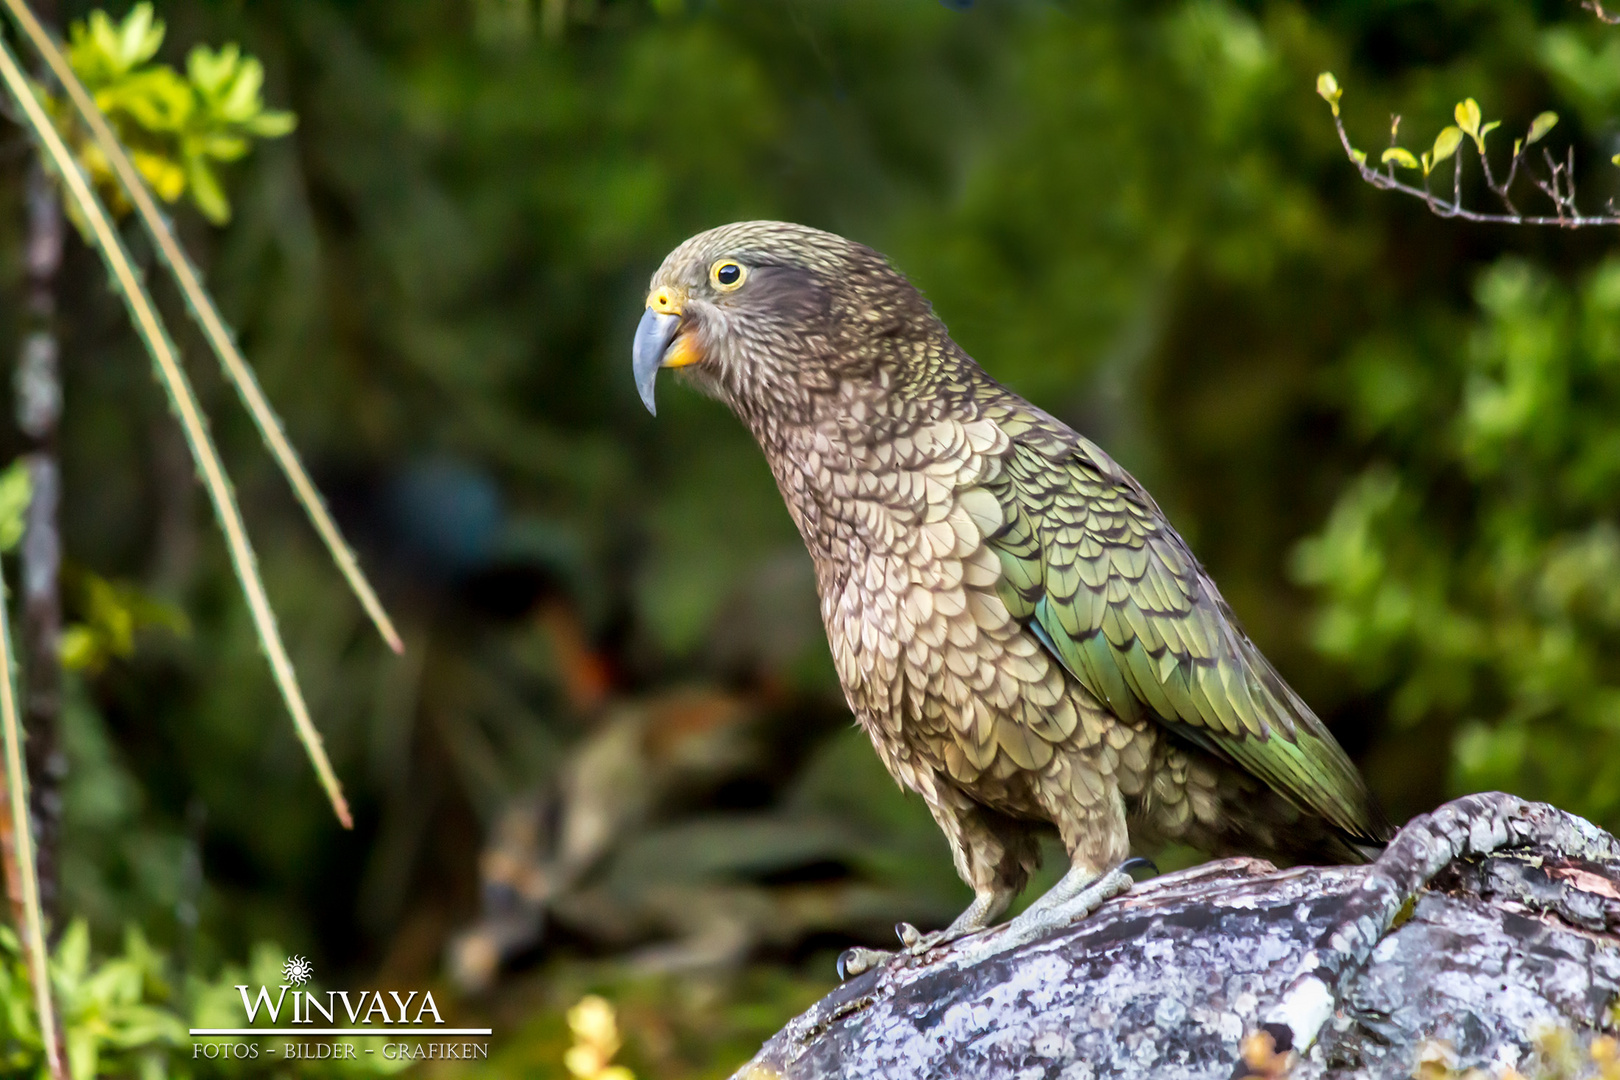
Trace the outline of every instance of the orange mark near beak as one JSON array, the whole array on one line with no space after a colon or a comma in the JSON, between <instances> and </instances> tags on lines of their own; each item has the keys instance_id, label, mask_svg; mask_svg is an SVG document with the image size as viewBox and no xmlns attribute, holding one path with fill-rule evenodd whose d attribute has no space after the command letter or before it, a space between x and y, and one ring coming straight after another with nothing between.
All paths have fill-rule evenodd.
<instances>
[{"instance_id":1,"label":"orange mark near beak","mask_svg":"<svg viewBox=\"0 0 1620 1080\"><path fill-rule=\"evenodd\" d=\"M695 332L689 328L683 328L664 354L661 367L670 368L677 368L700 362L704 356L697 342Z\"/></svg>"}]
</instances>

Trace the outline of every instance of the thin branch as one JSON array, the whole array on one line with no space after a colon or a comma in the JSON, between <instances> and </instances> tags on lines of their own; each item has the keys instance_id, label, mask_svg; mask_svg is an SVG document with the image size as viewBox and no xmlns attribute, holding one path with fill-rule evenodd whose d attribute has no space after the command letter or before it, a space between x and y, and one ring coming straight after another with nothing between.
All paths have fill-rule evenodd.
<instances>
[{"instance_id":1,"label":"thin branch","mask_svg":"<svg viewBox=\"0 0 1620 1080\"><path fill-rule=\"evenodd\" d=\"M167 392L216 513L259 638L296 729L343 827L352 829L352 817L337 778L310 717L257 568L257 562L227 476L209 434L207 422L152 301L109 216L25 78L9 48L0 39L0 76L28 119L31 130L51 158L106 263L127 306L136 329L153 360L160 383Z\"/></svg>"},{"instance_id":2,"label":"thin branch","mask_svg":"<svg viewBox=\"0 0 1620 1080\"><path fill-rule=\"evenodd\" d=\"M230 382L234 385L257 428L339 568L387 644L396 654L403 651L402 640L313 484L225 322L144 181L101 112L56 43L23 0L4 0L6 6L66 91L113 168L185 297L187 308L204 333Z\"/></svg>"},{"instance_id":3,"label":"thin branch","mask_svg":"<svg viewBox=\"0 0 1620 1080\"><path fill-rule=\"evenodd\" d=\"M1599 0L1582 0L1581 6L1603 22L1610 24L1620 24L1620 13L1612 13L1606 10Z\"/></svg>"},{"instance_id":4,"label":"thin branch","mask_svg":"<svg viewBox=\"0 0 1620 1080\"><path fill-rule=\"evenodd\" d=\"M35 852L29 813L26 773L23 764L22 741L13 674L14 670L3 572L0 572L0 725L3 729L5 767L25 925L18 928L29 962L42 1041L50 1075L59 1080L67 1076L58 1042L58 1029L50 985L48 952L44 930ZM9 85L14 70L20 80L21 74L9 52L0 57L0 67Z\"/></svg>"},{"instance_id":5,"label":"thin branch","mask_svg":"<svg viewBox=\"0 0 1620 1080\"><path fill-rule=\"evenodd\" d=\"M1507 178L1499 188L1493 181L1485 155L1479 155L1485 164L1488 185L1510 209L1505 213L1477 211L1461 205L1460 177L1454 180L1454 198L1450 203L1436 197L1426 184L1421 188L1398 179L1391 163L1383 172L1368 164L1366 155L1353 147L1338 109L1333 109L1333 120L1344 151L1366 182L1377 188L1399 192L1424 201L1436 216L1477 222L1522 225L1550 225L1568 228L1620 225L1620 214L1588 215L1580 213L1574 204L1573 149L1566 163L1555 163L1543 147L1550 172L1548 179L1533 178L1533 182L1550 198L1557 211L1554 216L1519 213L1508 198L1507 189L1517 172L1525 147L1515 156Z\"/></svg>"}]
</instances>

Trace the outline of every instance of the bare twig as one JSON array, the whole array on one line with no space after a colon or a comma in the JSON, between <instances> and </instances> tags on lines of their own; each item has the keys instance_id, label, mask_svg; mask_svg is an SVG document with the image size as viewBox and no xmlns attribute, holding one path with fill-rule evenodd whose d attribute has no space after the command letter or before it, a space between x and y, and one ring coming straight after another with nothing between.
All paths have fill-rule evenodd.
<instances>
[{"instance_id":1,"label":"bare twig","mask_svg":"<svg viewBox=\"0 0 1620 1080\"><path fill-rule=\"evenodd\" d=\"M400 637L308 475L231 333L146 185L101 112L52 37L23 0L4 0L4 4L63 86L113 168L184 295L188 309L212 347L229 381L233 384L268 447L339 568L386 643L397 654L404 650Z\"/></svg>"},{"instance_id":2,"label":"bare twig","mask_svg":"<svg viewBox=\"0 0 1620 1080\"><path fill-rule=\"evenodd\" d=\"M1479 156L1487 185L1498 197L1507 208L1510 215L1523 216L1510 196L1509 191L1517 175L1522 155L1522 151L1512 158L1506 177L1499 184L1496 180L1487 155Z\"/></svg>"},{"instance_id":3,"label":"bare twig","mask_svg":"<svg viewBox=\"0 0 1620 1080\"><path fill-rule=\"evenodd\" d=\"M1620 13L1612 13L1606 10L1599 0L1582 0L1581 6L1600 20L1609 24L1620 24Z\"/></svg>"},{"instance_id":4,"label":"bare twig","mask_svg":"<svg viewBox=\"0 0 1620 1080\"><path fill-rule=\"evenodd\" d=\"M108 267L136 329L153 360L160 383L167 392L214 508L260 641L297 732L342 825L352 829L352 817L337 778L309 714L257 568L257 561L221 460L209 434L207 422L154 305L112 221L26 79L9 48L0 39L0 76L28 119L31 130L53 162Z\"/></svg>"}]
</instances>

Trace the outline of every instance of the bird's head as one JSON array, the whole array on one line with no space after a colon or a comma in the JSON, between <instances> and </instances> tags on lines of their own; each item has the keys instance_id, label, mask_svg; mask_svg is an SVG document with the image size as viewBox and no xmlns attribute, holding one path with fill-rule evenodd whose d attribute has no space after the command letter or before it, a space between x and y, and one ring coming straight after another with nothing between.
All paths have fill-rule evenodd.
<instances>
[{"instance_id":1,"label":"bird's head","mask_svg":"<svg viewBox=\"0 0 1620 1080\"><path fill-rule=\"evenodd\" d=\"M876 251L833 234L790 223L755 221L722 226L694 236L675 249L655 273L634 342L633 365L637 388L648 410L655 412L654 388L658 368L677 368L699 389L723 400L742 416L809 417L815 396L833 390L841 378L856 377L879 362L872 343L911 322L936 322L923 296Z\"/></svg>"}]
</instances>

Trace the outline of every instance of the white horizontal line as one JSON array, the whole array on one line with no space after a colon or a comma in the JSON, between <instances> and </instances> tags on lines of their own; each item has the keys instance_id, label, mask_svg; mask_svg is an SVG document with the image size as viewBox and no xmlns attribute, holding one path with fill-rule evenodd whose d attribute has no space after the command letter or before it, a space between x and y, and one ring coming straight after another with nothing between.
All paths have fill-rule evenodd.
<instances>
[{"instance_id":1,"label":"white horizontal line","mask_svg":"<svg viewBox=\"0 0 1620 1080\"><path fill-rule=\"evenodd\" d=\"M382 1036L389 1035L428 1038L440 1036L492 1036L492 1028L441 1028L424 1030L417 1028L241 1028L233 1029L193 1028L188 1030L191 1036L259 1036L282 1035L321 1036Z\"/></svg>"}]
</instances>

